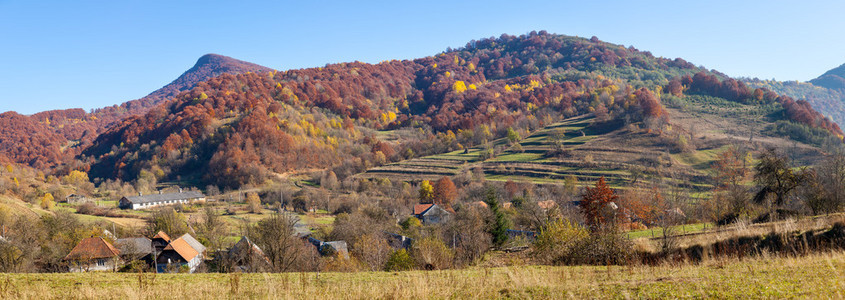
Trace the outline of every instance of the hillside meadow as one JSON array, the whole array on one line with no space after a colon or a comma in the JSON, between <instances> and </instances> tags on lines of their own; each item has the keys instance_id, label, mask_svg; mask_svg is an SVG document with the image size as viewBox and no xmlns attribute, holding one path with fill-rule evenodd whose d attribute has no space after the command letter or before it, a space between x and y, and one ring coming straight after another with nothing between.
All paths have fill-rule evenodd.
<instances>
[{"instance_id":1,"label":"hillside meadow","mask_svg":"<svg viewBox=\"0 0 845 300\"><path fill-rule=\"evenodd\" d=\"M845 290L845 252L828 252L799 257L783 257L763 256L752 259L713 260L697 265L688 264L649 266L612 266L608 267L566 266L561 267L539 266L504 267L435 271L344 273L227 274L130 274L108 273L72 274L0 274L0 297L7 299L169 299L181 298L202 299L323 299L336 298L357 299L530 298L538 299L585 298L840 298Z\"/></svg>"}]
</instances>

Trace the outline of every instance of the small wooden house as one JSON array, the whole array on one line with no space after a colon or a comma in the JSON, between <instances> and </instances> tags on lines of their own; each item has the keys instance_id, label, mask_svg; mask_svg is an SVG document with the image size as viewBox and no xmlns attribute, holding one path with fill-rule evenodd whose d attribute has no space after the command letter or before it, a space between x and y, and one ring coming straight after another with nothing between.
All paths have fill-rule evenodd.
<instances>
[{"instance_id":1,"label":"small wooden house","mask_svg":"<svg viewBox=\"0 0 845 300\"><path fill-rule=\"evenodd\" d=\"M435 204L419 204L414 207L414 216L420 220L424 224L430 225L431 224L438 224L447 221L452 215L453 213L439 205Z\"/></svg>"},{"instance_id":2,"label":"small wooden house","mask_svg":"<svg viewBox=\"0 0 845 300\"><path fill-rule=\"evenodd\" d=\"M88 237L79 242L63 260L67 262L71 272L104 271L113 271L122 265L122 261L119 256L121 252L107 241L100 237Z\"/></svg>"}]
</instances>

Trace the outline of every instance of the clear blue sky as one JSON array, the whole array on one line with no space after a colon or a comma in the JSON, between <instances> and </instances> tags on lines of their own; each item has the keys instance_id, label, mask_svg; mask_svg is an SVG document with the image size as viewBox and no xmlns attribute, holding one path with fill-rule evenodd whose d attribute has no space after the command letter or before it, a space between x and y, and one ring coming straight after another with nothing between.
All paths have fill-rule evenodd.
<instances>
[{"instance_id":1,"label":"clear blue sky","mask_svg":"<svg viewBox=\"0 0 845 300\"><path fill-rule=\"evenodd\" d=\"M474 2L452 1L391 1L359 3L355 1L77 1L0 1L0 112L12 110L27 114L52 109L81 107L87 109L112 105L139 98L168 83L193 65L198 57L207 53L218 53L280 70L320 66L331 63L357 60L372 63L388 59L409 59L432 55L451 47L461 47L471 40L507 33L517 35L534 30L589 37L594 35L605 41L636 47L669 58L681 57L695 64L718 70L729 75L806 81L845 62L845 1L482 1Z\"/></svg>"}]
</instances>

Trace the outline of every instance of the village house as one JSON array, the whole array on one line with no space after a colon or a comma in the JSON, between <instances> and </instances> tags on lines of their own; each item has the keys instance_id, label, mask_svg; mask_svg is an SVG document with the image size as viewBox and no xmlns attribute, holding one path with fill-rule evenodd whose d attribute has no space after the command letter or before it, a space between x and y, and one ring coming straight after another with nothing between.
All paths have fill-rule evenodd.
<instances>
[{"instance_id":1,"label":"village house","mask_svg":"<svg viewBox=\"0 0 845 300\"><path fill-rule=\"evenodd\" d=\"M240 240L227 251L225 264L233 269L230 271L249 272L263 272L271 269L271 262L259 246L255 244L246 236L242 236Z\"/></svg>"},{"instance_id":2,"label":"village house","mask_svg":"<svg viewBox=\"0 0 845 300\"><path fill-rule=\"evenodd\" d=\"M323 256L330 256L337 255L337 256L345 259L349 259L349 255L347 243L344 241L338 241L324 242L317 239L309 236L307 238L308 242L315 246L318 252Z\"/></svg>"},{"instance_id":3,"label":"village house","mask_svg":"<svg viewBox=\"0 0 845 300\"><path fill-rule=\"evenodd\" d=\"M387 241L390 246L395 249L410 249L413 243L413 239L409 237L399 234L384 231Z\"/></svg>"},{"instance_id":4,"label":"village house","mask_svg":"<svg viewBox=\"0 0 845 300\"><path fill-rule=\"evenodd\" d=\"M162 231L158 231L151 239L152 245L156 254L158 254L170 243L171 239L167 234Z\"/></svg>"},{"instance_id":5,"label":"village house","mask_svg":"<svg viewBox=\"0 0 845 300\"><path fill-rule=\"evenodd\" d=\"M163 193L147 195L132 196L124 197L119 200L119 207L122 209L134 209L132 210L145 209L164 205L187 204L197 201L206 201L206 196L198 191L190 191L184 192L180 189L179 193Z\"/></svg>"},{"instance_id":6,"label":"village house","mask_svg":"<svg viewBox=\"0 0 845 300\"><path fill-rule=\"evenodd\" d=\"M104 271L113 271L123 264L119 256L121 252L107 241L100 237L88 237L79 242L63 260L67 262L71 272Z\"/></svg>"},{"instance_id":7,"label":"village house","mask_svg":"<svg viewBox=\"0 0 845 300\"><path fill-rule=\"evenodd\" d=\"M157 271L162 273L167 272L180 272L185 271L192 274L203 261L206 248L188 233L176 239L171 241L158 255L156 259L156 267Z\"/></svg>"},{"instance_id":8,"label":"village house","mask_svg":"<svg viewBox=\"0 0 845 300\"><path fill-rule=\"evenodd\" d=\"M116 246L120 252L120 256L122 260L128 263L137 260L143 261L147 266L152 266L154 252L153 254L154 249L152 245L152 240L145 237L132 237L128 238L122 238L115 241Z\"/></svg>"},{"instance_id":9,"label":"village house","mask_svg":"<svg viewBox=\"0 0 845 300\"><path fill-rule=\"evenodd\" d=\"M452 212L436 204L419 204L414 206L414 216L420 220L424 224L438 224L446 221L451 218Z\"/></svg>"}]
</instances>

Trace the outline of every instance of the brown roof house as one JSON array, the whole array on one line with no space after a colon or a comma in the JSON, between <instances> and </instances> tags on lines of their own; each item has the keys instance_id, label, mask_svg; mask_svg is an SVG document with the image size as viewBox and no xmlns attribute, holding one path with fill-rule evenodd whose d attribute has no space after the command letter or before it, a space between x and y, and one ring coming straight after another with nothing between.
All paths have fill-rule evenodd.
<instances>
[{"instance_id":1,"label":"brown roof house","mask_svg":"<svg viewBox=\"0 0 845 300\"><path fill-rule=\"evenodd\" d=\"M107 241L100 237L88 237L79 242L64 259L68 263L70 272L105 271L113 271L123 264L119 256L121 252Z\"/></svg>"},{"instance_id":2,"label":"brown roof house","mask_svg":"<svg viewBox=\"0 0 845 300\"><path fill-rule=\"evenodd\" d=\"M168 272L182 272L193 273L203 261L206 248L188 233L176 239L171 241L161 252L156 259L156 263L157 271L161 273Z\"/></svg>"},{"instance_id":3,"label":"brown roof house","mask_svg":"<svg viewBox=\"0 0 845 300\"><path fill-rule=\"evenodd\" d=\"M420 220L424 224L438 224L447 221L451 216L453 213L439 205L435 204L420 204L414 206L414 216Z\"/></svg>"}]
</instances>

